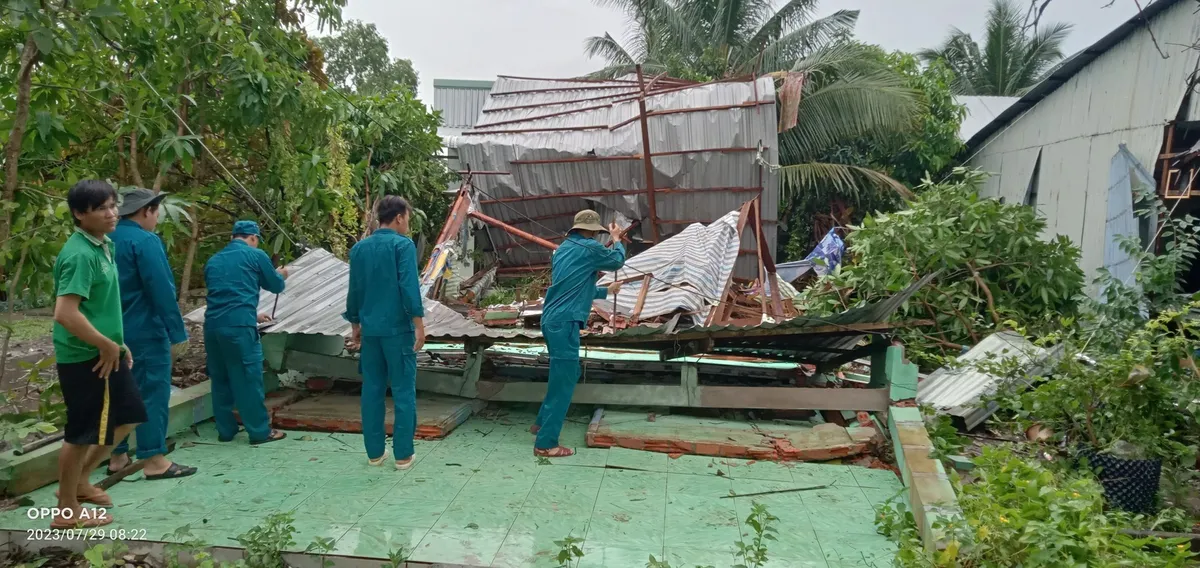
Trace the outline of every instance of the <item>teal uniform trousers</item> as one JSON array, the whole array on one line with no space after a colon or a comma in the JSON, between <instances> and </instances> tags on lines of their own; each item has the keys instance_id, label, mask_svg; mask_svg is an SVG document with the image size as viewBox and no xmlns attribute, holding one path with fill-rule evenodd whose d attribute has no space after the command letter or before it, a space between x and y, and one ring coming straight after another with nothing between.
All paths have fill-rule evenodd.
<instances>
[{"instance_id":1,"label":"teal uniform trousers","mask_svg":"<svg viewBox=\"0 0 1200 568\"><path fill-rule=\"evenodd\" d=\"M370 459L379 459L385 452L386 392L390 386L393 400L393 454L396 461L409 459L414 453L413 440L417 423L415 382L416 376L415 330L412 319L424 316L423 299L420 293L416 249L412 239L383 227L353 246L349 254L350 274L344 319L360 327L361 338L360 369L363 379L363 388L360 402L365 449Z\"/></svg>"},{"instance_id":2,"label":"teal uniform trousers","mask_svg":"<svg viewBox=\"0 0 1200 568\"><path fill-rule=\"evenodd\" d=\"M171 344L187 342L188 336L177 302L175 282L161 238L131 220L122 219L110 236L114 244L121 296L124 337L134 360L132 372L147 412L147 420L136 427L136 459L144 459L165 454L172 373ZM127 454L130 446L125 438L114 449L113 454Z\"/></svg>"},{"instance_id":3,"label":"teal uniform trousers","mask_svg":"<svg viewBox=\"0 0 1200 568\"><path fill-rule=\"evenodd\" d=\"M208 372L212 386L213 411L220 441L232 440L239 428L233 412L235 406L251 442L264 442L271 433L270 419L264 404L263 355L257 325L257 313L260 289L278 294L284 290L284 280L275 270L267 254L241 240L235 240L211 258L205 268L207 295L204 332Z\"/></svg>"},{"instance_id":4,"label":"teal uniform trousers","mask_svg":"<svg viewBox=\"0 0 1200 568\"><path fill-rule=\"evenodd\" d=\"M535 443L536 449L551 449L559 445L559 438L580 373L580 333L591 312L593 301L607 297L607 288L596 286L599 271L614 271L624 266L625 248L618 241L610 250L596 241L572 232L553 255L551 265L551 284L545 297L541 328L549 351L550 365L547 392L536 420L539 429Z\"/></svg>"}]
</instances>

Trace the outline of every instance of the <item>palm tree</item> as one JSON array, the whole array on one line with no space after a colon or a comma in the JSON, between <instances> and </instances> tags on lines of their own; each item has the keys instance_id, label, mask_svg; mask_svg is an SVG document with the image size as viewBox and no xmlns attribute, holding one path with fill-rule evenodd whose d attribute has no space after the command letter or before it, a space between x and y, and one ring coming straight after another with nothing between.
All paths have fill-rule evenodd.
<instances>
[{"instance_id":1,"label":"palm tree","mask_svg":"<svg viewBox=\"0 0 1200 568\"><path fill-rule=\"evenodd\" d=\"M818 0L790 0L776 10L772 0L596 0L599 4L617 7L629 16L630 23L624 46L609 33L585 40L586 55L605 59L607 65L590 76L611 78L628 74L640 63L647 74L665 73L686 79L708 80L752 74L774 74L778 78L792 71L806 74L799 109L799 125L780 135L780 158L784 202L797 192L828 187L845 196L855 196L861 186L882 187L907 195L907 188L886 174L866 168L818 161L829 150L871 135L910 131L924 106L921 94L905 86L903 77L875 57L867 57L868 48L849 40L859 12L842 10L823 18L813 19Z\"/></svg>"},{"instance_id":2,"label":"palm tree","mask_svg":"<svg viewBox=\"0 0 1200 568\"><path fill-rule=\"evenodd\" d=\"M1022 96L1063 58L1062 45L1073 26L1067 23L1052 23L1027 33L1023 11L1013 0L993 0L986 22L985 44L981 47L969 34L955 28L940 48L921 51L919 56L926 61L943 59L957 76L955 87L959 94L987 96Z\"/></svg>"}]
</instances>

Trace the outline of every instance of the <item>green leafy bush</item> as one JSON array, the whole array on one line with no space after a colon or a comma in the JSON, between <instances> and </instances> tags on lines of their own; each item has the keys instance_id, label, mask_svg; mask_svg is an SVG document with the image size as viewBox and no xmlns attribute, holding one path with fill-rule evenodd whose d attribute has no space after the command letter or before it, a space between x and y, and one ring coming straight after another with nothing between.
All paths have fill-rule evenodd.
<instances>
[{"instance_id":1,"label":"green leafy bush","mask_svg":"<svg viewBox=\"0 0 1200 568\"><path fill-rule=\"evenodd\" d=\"M849 258L839 269L805 291L797 301L798 307L815 314L834 313L892 296L924 276L937 273L936 277L898 310L894 317L896 321L926 319L935 322L930 328L905 330L900 334L914 360L926 365L939 363L944 355L957 355L962 346L976 343L987 334L1015 321L1032 329L1057 327L1059 317L1077 312L1077 297L1083 289L1083 274L1078 265L1080 250L1062 235L1047 243L1039 237L1047 225L1032 208L979 197L978 188L987 174L957 167L947 182L935 184L926 179L908 210L866 218L848 237Z\"/></svg>"},{"instance_id":2,"label":"green leafy bush","mask_svg":"<svg viewBox=\"0 0 1200 568\"><path fill-rule=\"evenodd\" d=\"M1101 487L1088 476L1054 471L1041 463L1021 457L1004 448L986 448L976 462L978 479L968 484L956 483L963 516L954 522L936 524L946 534L949 547L935 554L923 548L912 521L912 515L903 504L888 504L878 523L880 531L901 546L895 562L904 567L952 566L966 568L985 567L1057 568L1064 566L1132 566L1143 568L1188 566L1195 561L1186 539L1137 538L1121 533L1123 529L1152 529L1157 527L1157 520L1106 511Z\"/></svg>"}]
</instances>

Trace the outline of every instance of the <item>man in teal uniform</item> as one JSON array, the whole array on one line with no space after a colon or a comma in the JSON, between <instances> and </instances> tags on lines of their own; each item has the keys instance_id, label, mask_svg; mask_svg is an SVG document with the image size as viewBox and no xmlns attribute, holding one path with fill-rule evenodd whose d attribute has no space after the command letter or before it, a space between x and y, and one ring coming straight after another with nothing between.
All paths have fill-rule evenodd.
<instances>
[{"instance_id":1,"label":"man in teal uniform","mask_svg":"<svg viewBox=\"0 0 1200 568\"><path fill-rule=\"evenodd\" d=\"M563 457L573 455L573 450L559 446L559 437L580 373L579 345L581 331L591 313L594 300L603 299L620 286L615 282L607 288L596 286L599 271L614 271L624 266L625 256L620 230L614 223L607 230L612 237L613 249L608 249L596 240L596 236L606 231L600 223L600 215L593 210L583 210L575 216L574 223L565 240L552 256L551 269L551 284L545 296L541 327L549 352L550 362L548 390L532 430L536 434L535 455L546 457Z\"/></svg>"},{"instance_id":2,"label":"man in teal uniform","mask_svg":"<svg viewBox=\"0 0 1200 568\"><path fill-rule=\"evenodd\" d=\"M284 290L287 268L275 270L268 255L259 249L260 230L256 222L243 220L234 223L232 241L208 261L204 270L207 294L204 330L208 372L212 385L213 412L220 441L231 441L239 430L233 411L236 406L252 445L284 439L285 433L270 428L270 420L264 404L263 369L263 355L257 326L270 318L257 316L260 289L279 294Z\"/></svg>"},{"instance_id":3,"label":"man in teal uniform","mask_svg":"<svg viewBox=\"0 0 1200 568\"><path fill-rule=\"evenodd\" d=\"M361 408L365 448L371 465L382 465L385 453L385 395L390 384L394 406L393 453L396 469L407 469L413 464L416 421L415 380L416 376L416 354L424 345L423 302L419 286L416 248L408 236L410 207L402 197L385 195L377 204L378 229L370 236L354 245L349 254L349 287L344 318L352 324L352 341L361 345L360 367L363 377Z\"/></svg>"},{"instance_id":4,"label":"man in teal uniform","mask_svg":"<svg viewBox=\"0 0 1200 568\"><path fill-rule=\"evenodd\" d=\"M132 371L147 411L148 420L136 428L137 447L136 458L147 461L143 471L147 480L184 477L196 473L196 468L176 464L165 457L173 358L187 346L188 336L177 302L174 279L162 240L154 233L159 217L159 205L167 194L140 188L125 193L118 211L121 218L110 238L114 241L119 278L125 341L137 363ZM128 441L123 439L114 450L108 466L111 475L130 463Z\"/></svg>"}]
</instances>

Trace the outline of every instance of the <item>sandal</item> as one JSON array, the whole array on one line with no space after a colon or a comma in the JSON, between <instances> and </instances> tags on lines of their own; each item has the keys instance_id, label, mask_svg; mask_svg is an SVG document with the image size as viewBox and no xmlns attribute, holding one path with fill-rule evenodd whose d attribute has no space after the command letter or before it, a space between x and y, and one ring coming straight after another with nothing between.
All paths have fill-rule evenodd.
<instances>
[{"instance_id":1,"label":"sandal","mask_svg":"<svg viewBox=\"0 0 1200 568\"><path fill-rule=\"evenodd\" d=\"M81 504L91 504L100 507L113 507L113 502L110 496L102 490L97 490L100 492L89 496L77 495L77 501ZM59 498L60 494L57 490L54 497Z\"/></svg>"},{"instance_id":2,"label":"sandal","mask_svg":"<svg viewBox=\"0 0 1200 568\"><path fill-rule=\"evenodd\" d=\"M385 462L385 457L386 456L382 455L378 458L372 459L369 458L368 463L371 466L380 466Z\"/></svg>"},{"instance_id":3,"label":"sandal","mask_svg":"<svg viewBox=\"0 0 1200 568\"><path fill-rule=\"evenodd\" d=\"M50 529L59 530L81 529L92 528L108 525L113 522L113 518L106 514L97 518L90 518L85 520L65 519L59 516L55 517L50 525Z\"/></svg>"},{"instance_id":4,"label":"sandal","mask_svg":"<svg viewBox=\"0 0 1200 568\"><path fill-rule=\"evenodd\" d=\"M172 463L163 473L151 475L149 474L144 475L145 480L155 480L180 478L190 476L198 472L198 468L187 466L182 466L176 463Z\"/></svg>"},{"instance_id":5,"label":"sandal","mask_svg":"<svg viewBox=\"0 0 1200 568\"><path fill-rule=\"evenodd\" d=\"M272 429L266 439L258 441L251 441L249 445L259 445L272 442L281 440L287 437L286 433L281 431Z\"/></svg>"},{"instance_id":6,"label":"sandal","mask_svg":"<svg viewBox=\"0 0 1200 568\"><path fill-rule=\"evenodd\" d=\"M560 446L550 449L544 449L534 448L534 455L538 457L545 457L549 458L554 457L566 457L574 455L574 450Z\"/></svg>"},{"instance_id":7,"label":"sandal","mask_svg":"<svg viewBox=\"0 0 1200 568\"><path fill-rule=\"evenodd\" d=\"M395 465L396 470L407 470L413 465L415 461L415 457L411 457L405 460L396 460Z\"/></svg>"}]
</instances>

